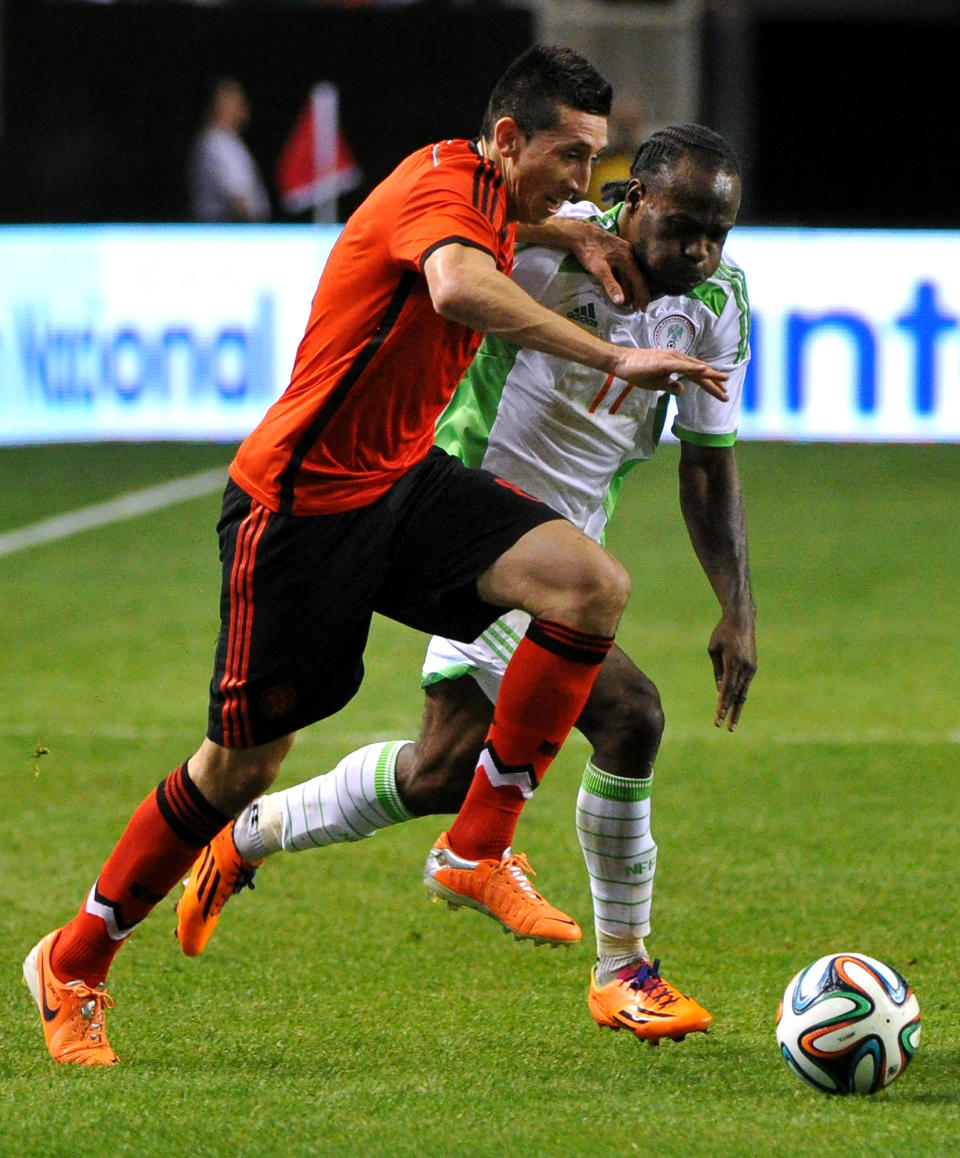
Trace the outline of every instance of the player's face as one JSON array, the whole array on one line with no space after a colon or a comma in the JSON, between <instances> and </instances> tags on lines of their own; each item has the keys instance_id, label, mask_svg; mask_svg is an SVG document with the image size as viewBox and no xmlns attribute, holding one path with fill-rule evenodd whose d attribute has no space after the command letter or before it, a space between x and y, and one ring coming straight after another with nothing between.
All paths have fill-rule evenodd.
<instances>
[{"instance_id":1,"label":"player's face","mask_svg":"<svg viewBox=\"0 0 960 1158\"><path fill-rule=\"evenodd\" d=\"M740 179L730 174L705 172L687 159L647 184L635 179L628 185L622 234L631 243L635 257L653 296L685 293L717 271L727 234L735 223L740 201Z\"/></svg>"},{"instance_id":2,"label":"player's face","mask_svg":"<svg viewBox=\"0 0 960 1158\"><path fill-rule=\"evenodd\" d=\"M582 197L587 189L597 155L607 144L607 118L560 106L560 120L556 126L528 137L519 130L511 118L501 118L496 127L496 139L502 162L502 170L508 201L508 217L526 223L538 223L549 217L566 201Z\"/></svg>"}]
</instances>

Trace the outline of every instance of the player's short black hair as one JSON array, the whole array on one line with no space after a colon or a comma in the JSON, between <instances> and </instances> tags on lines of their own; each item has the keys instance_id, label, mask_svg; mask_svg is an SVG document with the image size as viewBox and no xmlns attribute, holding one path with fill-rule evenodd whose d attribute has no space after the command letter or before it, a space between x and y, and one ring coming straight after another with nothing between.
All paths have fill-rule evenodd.
<instances>
[{"instance_id":1,"label":"player's short black hair","mask_svg":"<svg viewBox=\"0 0 960 1158\"><path fill-rule=\"evenodd\" d=\"M569 48L537 45L527 50L512 62L493 89L480 129L480 135L489 138L498 119L505 116L513 117L522 132L529 137L541 131L552 128L558 123L560 106L603 117L609 116L612 102L612 88L588 60Z\"/></svg>"},{"instance_id":2,"label":"player's short black hair","mask_svg":"<svg viewBox=\"0 0 960 1158\"><path fill-rule=\"evenodd\" d=\"M721 135L706 127L693 123L667 126L653 133L638 146L630 170L630 176L648 182L665 172L672 171L680 161L689 158L700 168L709 173L721 172L740 177L741 169L739 159L734 149ZM601 189L601 196L607 204L619 200L625 195L627 181L606 182Z\"/></svg>"}]
</instances>

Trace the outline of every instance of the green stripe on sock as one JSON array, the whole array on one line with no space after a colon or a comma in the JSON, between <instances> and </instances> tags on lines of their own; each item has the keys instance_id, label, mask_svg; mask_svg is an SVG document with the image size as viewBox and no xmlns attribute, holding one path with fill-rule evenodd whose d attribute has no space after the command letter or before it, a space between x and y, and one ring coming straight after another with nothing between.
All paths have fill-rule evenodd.
<instances>
[{"instance_id":1,"label":"green stripe on sock","mask_svg":"<svg viewBox=\"0 0 960 1158\"><path fill-rule=\"evenodd\" d=\"M653 775L642 779L618 777L600 770L588 761L585 767L582 780L582 786L585 791L600 798L614 801L631 802L641 801L649 798L652 791Z\"/></svg>"},{"instance_id":2,"label":"green stripe on sock","mask_svg":"<svg viewBox=\"0 0 960 1158\"><path fill-rule=\"evenodd\" d=\"M385 745L378 759L375 771L375 790L378 801L394 823L401 823L413 818L413 814L407 810L400 797L396 786L395 767L398 751L410 741L395 741Z\"/></svg>"}]
</instances>

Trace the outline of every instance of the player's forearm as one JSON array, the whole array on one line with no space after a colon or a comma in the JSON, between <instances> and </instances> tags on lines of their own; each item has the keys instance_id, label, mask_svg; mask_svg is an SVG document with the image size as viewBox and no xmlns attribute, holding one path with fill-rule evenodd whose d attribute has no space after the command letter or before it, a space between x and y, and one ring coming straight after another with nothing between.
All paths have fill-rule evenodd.
<instances>
[{"instance_id":1,"label":"player's forearm","mask_svg":"<svg viewBox=\"0 0 960 1158\"><path fill-rule=\"evenodd\" d=\"M594 230L599 228L595 225L590 225L578 218L552 217L538 223L517 222L516 227L516 239L518 243L543 245L566 250L575 251L582 231L586 229Z\"/></svg>"},{"instance_id":2,"label":"player's forearm","mask_svg":"<svg viewBox=\"0 0 960 1158\"><path fill-rule=\"evenodd\" d=\"M617 367L617 349L539 303L507 277L495 270L491 269L463 283L446 295L434 295L435 307L445 316L486 334L493 334L520 347L525 347L587 365L607 373L614 373Z\"/></svg>"},{"instance_id":3,"label":"player's forearm","mask_svg":"<svg viewBox=\"0 0 960 1158\"><path fill-rule=\"evenodd\" d=\"M443 316L486 334L494 334L514 344L588 366L642 388L679 393L683 388L678 379L686 378L722 402L727 400L724 384L727 374L676 350L649 349L606 342L538 302L497 269L488 255L472 247L450 242L433 251L423 264L433 307Z\"/></svg>"},{"instance_id":4,"label":"player's forearm","mask_svg":"<svg viewBox=\"0 0 960 1158\"><path fill-rule=\"evenodd\" d=\"M746 514L733 448L705 448L693 451L685 446L680 471L680 499L682 512L696 556L716 595L725 616L737 621L753 623L755 608L750 582Z\"/></svg>"}]
</instances>

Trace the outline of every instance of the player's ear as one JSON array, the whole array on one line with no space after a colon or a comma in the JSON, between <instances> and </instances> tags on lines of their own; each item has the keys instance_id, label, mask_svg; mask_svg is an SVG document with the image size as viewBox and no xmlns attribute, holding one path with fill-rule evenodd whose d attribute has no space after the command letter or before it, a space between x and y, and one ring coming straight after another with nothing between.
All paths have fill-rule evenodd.
<instances>
[{"instance_id":1,"label":"player's ear","mask_svg":"<svg viewBox=\"0 0 960 1158\"><path fill-rule=\"evenodd\" d=\"M493 136L497 149L501 156L515 158L526 138L512 116L505 116L498 119L494 127Z\"/></svg>"},{"instance_id":2,"label":"player's ear","mask_svg":"<svg viewBox=\"0 0 960 1158\"><path fill-rule=\"evenodd\" d=\"M624 198L631 210L635 210L646 196L646 186L640 179L634 177L629 180L625 193Z\"/></svg>"}]
</instances>

